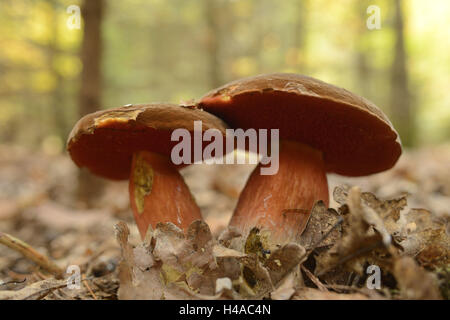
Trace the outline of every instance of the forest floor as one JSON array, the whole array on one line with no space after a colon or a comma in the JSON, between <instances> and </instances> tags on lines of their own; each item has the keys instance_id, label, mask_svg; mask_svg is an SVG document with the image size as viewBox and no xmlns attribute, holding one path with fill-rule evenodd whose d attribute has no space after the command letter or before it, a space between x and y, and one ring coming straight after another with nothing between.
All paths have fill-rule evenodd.
<instances>
[{"instance_id":1,"label":"forest floor","mask_svg":"<svg viewBox=\"0 0 450 320\"><path fill-rule=\"evenodd\" d=\"M364 178L351 178L329 175L331 210L318 203L299 244L288 245L268 254L248 251L239 253L231 244L237 236L225 229L241 190L254 165L194 165L183 170L186 181L202 210L206 223L192 226L190 236L185 237L169 225L164 225L155 231L152 241L141 242L129 208L127 182L108 182L95 208L86 209L75 197L77 170L67 155L51 155L31 152L16 146L0 145L0 299L97 299L162 298L227 299L252 297L284 299L449 299L450 275L449 255L450 249L450 144L405 152L393 170ZM67 288L67 277L79 268L82 280L79 287ZM30 254L25 256L18 250L1 244L13 242ZM52 262L37 264L31 260L40 254ZM370 275L376 275L372 265L380 267L381 283ZM174 263L170 255L180 255L183 265ZM185 255L188 248L196 255ZM174 239L179 239L180 245L174 245ZM199 242L203 251L197 251ZM17 239L28 244L29 248Z\"/></svg>"}]
</instances>

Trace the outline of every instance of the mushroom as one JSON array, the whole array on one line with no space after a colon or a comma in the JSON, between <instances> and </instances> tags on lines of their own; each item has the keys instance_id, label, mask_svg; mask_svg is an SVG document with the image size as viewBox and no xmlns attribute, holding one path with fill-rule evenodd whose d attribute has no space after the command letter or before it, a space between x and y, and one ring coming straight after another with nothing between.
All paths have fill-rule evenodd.
<instances>
[{"instance_id":1,"label":"mushroom","mask_svg":"<svg viewBox=\"0 0 450 320\"><path fill-rule=\"evenodd\" d=\"M202 132L211 129L218 129L224 136L226 126L221 120L206 112L198 109L169 104L147 104L143 105L131 105L88 114L78 121L72 130L68 139L67 148L74 162L80 167L86 167L94 174L108 179L119 180L129 179L130 202L136 223L143 239L149 226L156 227L157 222L172 222L185 231L193 220L201 219L200 210L178 170L182 165L175 166L170 159L172 147L178 143L170 140L173 130L182 128L194 133L194 121L202 121Z\"/></svg>"},{"instance_id":2,"label":"mushroom","mask_svg":"<svg viewBox=\"0 0 450 320\"><path fill-rule=\"evenodd\" d=\"M208 93L198 102L200 107L224 120L233 128L279 129L279 171L274 175L260 175L261 162L250 176L241 194L230 223L244 234L248 234L253 227L270 232L271 243L284 243L297 240L305 228L312 208L317 201L322 200L328 205L329 201L328 187L326 173L330 172L347 176L363 176L383 171L392 168L401 154L401 143L397 133L388 119L373 103L346 90L304 75L276 73L256 76L234 81Z\"/></svg>"}]
</instances>

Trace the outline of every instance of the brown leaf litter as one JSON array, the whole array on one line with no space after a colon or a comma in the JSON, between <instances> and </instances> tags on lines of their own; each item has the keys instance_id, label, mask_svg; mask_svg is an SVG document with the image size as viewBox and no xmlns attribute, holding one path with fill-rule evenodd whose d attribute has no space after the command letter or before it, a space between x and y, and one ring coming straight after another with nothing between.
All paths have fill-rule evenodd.
<instances>
[{"instance_id":1,"label":"brown leaf litter","mask_svg":"<svg viewBox=\"0 0 450 320\"><path fill-rule=\"evenodd\" d=\"M223 166L193 166L184 170L183 174L205 217L205 222L195 221L185 234L171 223L160 224L149 233L145 241L140 241L129 211L125 184L108 184L105 194L98 202L98 209L85 209L71 195L77 171L65 157L25 156L23 150L2 152L0 174L0 230L29 245L31 257L16 249L0 245L0 299L254 299L438 299L450 297L449 237L450 197L450 146L406 153L395 168L379 175L354 179L330 176L330 187L334 190L330 209L319 201L313 208L306 228L299 240L268 252L262 249L260 232L256 229L249 235L241 235L235 229L226 227L237 197L253 167L232 166L224 170ZM33 262L33 255L44 258L64 271L71 265L80 266L81 286L74 291L66 286L70 273L63 273L64 279L59 280L43 266ZM381 271L381 289L369 289L365 283L370 279L366 268L371 265L379 266ZM236 242L247 244L243 250L236 250Z\"/></svg>"}]
</instances>

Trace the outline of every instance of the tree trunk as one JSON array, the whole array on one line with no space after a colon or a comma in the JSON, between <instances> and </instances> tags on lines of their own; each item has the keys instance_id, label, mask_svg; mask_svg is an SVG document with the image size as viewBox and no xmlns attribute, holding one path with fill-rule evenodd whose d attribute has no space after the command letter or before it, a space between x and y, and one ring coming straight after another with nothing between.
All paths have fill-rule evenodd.
<instances>
[{"instance_id":1,"label":"tree trunk","mask_svg":"<svg viewBox=\"0 0 450 320\"><path fill-rule=\"evenodd\" d=\"M220 62L219 53L220 55L220 31L219 18L220 20L219 7L218 9L219 4L217 0L204 0L205 12L205 19L208 27L207 44L208 61L209 69L209 81L208 85L214 88L219 86L223 84L222 80Z\"/></svg>"},{"instance_id":2,"label":"tree trunk","mask_svg":"<svg viewBox=\"0 0 450 320\"><path fill-rule=\"evenodd\" d=\"M306 32L305 28L306 24L307 12L306 0L297 0L295 4L296 4L296 19L294 27L294 40L293 44L297 54L300 53L302 58L296 58L297 66L296 66L300 71L300 73L307 74L308 72L306 69L305 59L306 55Z\"/></svg>"},{"instance_id":3,"label":"tree trunk","mask_svg":"<svg viewBox=\"0 0 450 320\"><path fill-rule=\"evenodd\" d=\"M83 66L83 70L81 76L81 85L79 99L79 113L80 117L97 110L101 108L101 95L102 85L101 62L102 50L101 27L102 17L104 6L103 0L84 0L82 10L82 14L84 22L84 34L81 51L81 58ZM80 200L89 207L93 206L96 198L100 195L103 188L103 181L94 176L84 169L79 171L78 184L78 196Z\"/></svg>"},{"instance_id":4,"label":"tree trunk","mask_svg":"<svg viewBox=\"0 0 450 320\"><path fill-rule=\"evenodd\" d=\"M410 92L408 86L408 71L407 73L404 33L404 23L401 0L395 0L395 7L394 28L396 40L395 42L394 57L393 63L391 69L391 87L390 100L392 117L394 125L398 131L404 145L409 146L413 145L414 141L414 130L413 105L412 107Z\"/></svg>"},{"instance_id":5,"label":"tree trunk","mask_svg":"<svg viewBox=\"0 0 450 320\"><path fill-rule=\"evenodd\" d=\"M64 107L64 90L65 80L55 68L54 63L56 57L58 53L58 42L60 34L58 19L57 5L57 1L52 0L51 4L53 8L51 24L52 34L47 52L48 62L48 68L57 82L57 86L53 90L51 99L53 118L53 126L55 134L64 142L70 132L67 124Z\"/></svg>"},{"instance_id":6,"label":"tree trunk","mask_svg":"<svg viewBox=\"0 0 450 320\"><path fill-rule=\"evenodd\" d=\"M354 52L355 52L355 59L354 57L356 71L355 78L355 85L359 90L359 91L362 96L370 99L371 96L370 87L371 82L374 81L372 74L372 70L369 62L371 59L370 51L363 47L362 42L367 37L369 32L377 32L375 31L368 31L366 24L367 14L366 16L367 3L357 0L356 5L356 13L358 17L360 17L359 25L357 31L357 38L355 43L356 45Z\"/></svg>"}]
</instances>

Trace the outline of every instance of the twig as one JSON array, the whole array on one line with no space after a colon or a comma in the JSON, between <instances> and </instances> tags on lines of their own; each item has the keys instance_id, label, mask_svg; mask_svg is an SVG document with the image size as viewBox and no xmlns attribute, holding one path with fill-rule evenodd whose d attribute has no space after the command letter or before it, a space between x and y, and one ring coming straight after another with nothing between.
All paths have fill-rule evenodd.
<instances>
[{"instance_id":1,"label":"twig","mask_svg":"<svg viewBox=\"0 0 450 320\"><path fill-rule=\"evenodd\" d=\"M90 293L94 299L94 300L98 300L97 296L95 294L91 288L88 283L88 279L84 278L86 279L83 279L83 283Z\"/></svg>"},{"instance_id":2,"label":"twig","mask_svg":"<svg viewBox=\"0 0 450 320\"><path fill-rule=\"evenodd\" d=\"M20 253L24 256L37 264L44 269L58 278L62 278L63 270L53 262L49 258L44 255L40 253L29 245L21 240L10 235L2 232L0 232L0 243L5 245L10 248Z\"/></svg>"},{"instance_id":3,"label":"twig","mask_svg":"<svg viewBox=\"0 0 450 320\"><path fill-rule=\"evenodd\" d=\"M356 257L369 252L377 248L383 244L381 241L378 241L366 247L361 248L348 255L337 262L337 265L340 265Z\"/></svg>"},{"instance_id":4,"label":"twig","mask_svg":"<svg viewBox=\"0 0 450 320\"><path fill-rule=\"evenodd\" d=\"M356 257L371 251L381 246L383 243L382 241L378 241L373 244L369 246L361 248L339 260L336 264L331 267L329 267L320 272L317 276L318 277L322 276L328 272L332 269L336 268L336 267L349 261Z\"/></svg>"},{"instance_id":5,"label":"twig","mask_svg":"<svg viewBox=\"0 0 450 320\"><path fill-rule=\"evenodd\" d=\"M320 280L316 277L315 277L302 263L301 268L310 279L317 287L320 291L322 291L327 292L328 290L324 284L322 284Z\"/></svg>"},{"instance_id":6,"label":"twig","mask_svg":"<svg viewBox=\"0 0 450 320\"><path fill-rule=\"evenodd\" d=\"M371 299L383 300L386 299L390 300L391 296L389 290L382 290L380 294L379 290L375 290L344 285L334 284L326 284L325 286L330 289L335 290L335 291L344 293L345 292L356 292L366 296Z\"/></svg>"},{"instance_id":7,"label":"twig","mask_svg":"<svg viewBox=\"0 0 450 320\"><path fill-rule=\"evenodd\" d=\"M344 291L352 291L360 293L367 296L367 292L361 288L351 286L335 284L326 284L325 287L328 288L335 290Z\"/></svg>"},{"instance_id":8,"label":"twig","mask_svg":"<svg viewBox=\"0 0 450 320\"><path fill-rule=\"evenodd\" d=\"M0 300L39 300L44 298L51 292L57 289L63 288L67 286L66 280L56 280L52 278L51 279L39 281L25 287L19 290L0 291Z\"/></svg>"},{"instance_id":9,"label":"twig","mask_svg":"<svg viewBox=\"0 0 450 320\"><path fill-rule=\"evenodd\" d=\"M42 293L40 296L36 297L35 301L36 300L42 300L47 296L52 293L53 294L55 290L59 289L57 288L51 288L53 289L49 289L48 291Z\"/></svg>"},{"instance_id":10,"label":"twig","mask_svg":"<svg viewBox=\"0 0 450 320\"><path fill-rule=\"evenodd\" d=\"M47 277L40 272L38 271L33 272L38 276L39 280L38 278L38 281L43 280L45 280L49 278Z\"/></svg>"},{"instance_id":11,"label":"twig","mask_svg":"<svg viewBox=\"0 0 450 320\"><path fill-rule=\"evenodd\" d=\"M27 279L25 277L23 280L19 281L13 280L6 282L0 281L0 286L3 286L11 284L20 284L25 283Z\"/></svg>"},{"instance_id":12,"label":"twig","mask_svg":"<svg viewBox=\"0 0 450 320\"><path fill-rule=\"evenodd\" d=\"M61 296L59 292L61 292L60 289L57 289L53 291L49 294L54 295L52 296L58 300L67 300L67 299Z\"/></svg>"}]
</instances>

